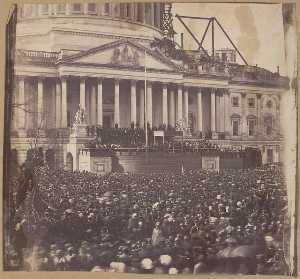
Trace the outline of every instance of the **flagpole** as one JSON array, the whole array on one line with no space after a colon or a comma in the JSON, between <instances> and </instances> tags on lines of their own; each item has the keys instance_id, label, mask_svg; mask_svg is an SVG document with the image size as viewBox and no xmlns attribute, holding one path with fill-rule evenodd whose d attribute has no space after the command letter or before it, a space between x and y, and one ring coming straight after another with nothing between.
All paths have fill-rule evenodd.
<instances>
[{"instance_id":1,"label":"flagpole","mask_svg":"<svg viewBox=\"0 0 300 279\"><path fill-rule=\"evenodd\" d=\"M145 60L144 65L145 63L144 74L144 111L145 129L145 140L146 152L148 149L148 134L147 111L147 70L146 66L147 67L146 63L147 61L146 56L147 58L146 49L145 51Z\"/></svg>"}]
</instances>

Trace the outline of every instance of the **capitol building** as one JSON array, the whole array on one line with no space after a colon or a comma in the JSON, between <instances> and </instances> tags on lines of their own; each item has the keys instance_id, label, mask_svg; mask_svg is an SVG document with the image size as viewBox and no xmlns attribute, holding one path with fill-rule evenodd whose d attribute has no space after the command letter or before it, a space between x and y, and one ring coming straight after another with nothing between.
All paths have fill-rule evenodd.
<instances>
[{"instance_id":1,"label":"capitol building","mask_svg":"<svg viewBox=\"0 0 300 279\"><path fill-rule=\"evenodd\" d=\"M280 73L254 66L237 64L237 52L233 49L216 49L214 55L216 63L209 63L201 58L201 51L182 49L176 44L176 52L182 55L171 55L160 43L165 37L165 4L157 3L65 3L63 4L25 4L18 7L18 19L16 35L15 76L11 132L11 144L19 164L25 162L27 151L37 141L46 156L55 156L56 164L62 167L66 165L74 120L79 107L84 109L86 125L106 128L145 127L145 121L152 128L175 127L180 123L185 127L187 139L196 140L206 137L210 141L221 146L254 147L260 150L263 163L279 162L282 138L280 131L280 105L281 95L286 91L288 82Z\"/></svg>"}]
</instances>

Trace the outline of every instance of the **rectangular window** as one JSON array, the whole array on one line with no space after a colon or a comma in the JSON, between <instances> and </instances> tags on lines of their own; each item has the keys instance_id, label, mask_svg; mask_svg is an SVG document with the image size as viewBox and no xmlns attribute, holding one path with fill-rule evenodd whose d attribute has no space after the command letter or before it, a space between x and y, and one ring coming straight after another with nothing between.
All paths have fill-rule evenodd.
<instances>
[{"instance_id":1,"label":"rectangular window","mask_svg":"<svg viewBox=\"0 0 300 279\"><path fill-rule=\"evenodd\" d=\"M254 136L255 128L255 121L256 120L252 119L248 121L248 132L249 136Z\"/></svg>"},{"instance_id":2,"label":"rectangular window","mask_svg":"<svg viewBox=\"0 0 300 279\"><path fill-rule=\"evenodd\" d=\"M233 136L238 136L239 124L239 120L233 120L232 124L233 132Z\"/></svg>"},{"instance_id":3,"label":"rectangular window","mask_svg":"<svg viewBox=\"0 0 300 279\"><path fill-rule=\"evenodd\" d=\"M232 106L234 107L238 107L239 105L239 98L237 97L232 97Z\"/></svg>"},{"instance_id":4,"label":"rectangular window","mask_svg":"<svg viewBox=\"0 0 300 279\"><path fill-rule=\"evenodd\" d=\"M96 4L94 3L88 3L88 13L96 13Z\"/></svg>"},{"instance_id":5,"label":"rectangular window","mask_svg":"<svg viewBox=\"0 0 300 279\"><path fill-rule=\"evenodd\" d=\"M78 13L80 13L82 9L82 4L80 3L77 3L73 4L73 12Z\"/></svg>"},{"instance_id":6,"label":"rectangular window","mask_svg":"<svg viewBox=\"0 0 300 279\"><path fill-rule=\"evenodd\" d=\"M253 98L248 98L248 107L250 108L254 108L255 106L255 99Z\"/></svg>"}]
</instances>

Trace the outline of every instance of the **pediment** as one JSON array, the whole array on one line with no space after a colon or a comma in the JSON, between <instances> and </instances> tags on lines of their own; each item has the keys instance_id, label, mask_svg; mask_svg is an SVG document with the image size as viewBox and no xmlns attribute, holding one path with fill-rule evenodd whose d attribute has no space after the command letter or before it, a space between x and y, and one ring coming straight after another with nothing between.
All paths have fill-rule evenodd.
<instances>
[{"instance_id":1,"label":"pediment","mask_svg":"<svg viewBox=\"0 0 300 279\"><path fill-rule=\"evenodd\" d=\"M81 64L85 65L90 64L104 65L116 67L120 66L121 67L144 68L145 64L148 69L160 70L165 71L177 71L178 67L172 62L168 59L162 55L150 49L136 43L126 40L122 40L104 45L85 51L79 53L65 58L62 62ZM145 52L146 54L146 60L145 57Z\"/></svg>"}]
</instances>

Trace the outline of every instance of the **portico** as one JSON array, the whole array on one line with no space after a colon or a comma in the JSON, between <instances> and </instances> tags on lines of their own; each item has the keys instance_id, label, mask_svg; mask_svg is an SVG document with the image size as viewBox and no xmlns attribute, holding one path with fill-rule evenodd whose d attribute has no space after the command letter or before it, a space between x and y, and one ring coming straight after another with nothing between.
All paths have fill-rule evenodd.
<instances>
[{"instance_id":1,"label":"portico","mask_svg":"<svg viewBox=\"0 0 300 279\"><path fill-rule=\"evenodd\" d=\"M85 109L87 124L103 126L105 117L110 117L110 121L106 121L106 126L114 127L116 125L121 128L128 127L132 124L143 128L145 124L145 119L149 123L150 127L175 127L178 122L183 121L183 126L193 128L194 132L204 132L203 127L211 127L212 132L216 131L216 123L217 115L215 99L221 94L216 89L184 86L184 83L164 83L157 81L146 81L147 86L147 102L146 106L147 114L145 118L145 81L133 79L131 80L118 78L114 79L101 77L73 76L66 75L59 78L33 77L18 76L18 89L17 102L26 106L30 105L24 100L24 89L28 83L37 83L36 91L30 92L37 97L32 99L37 103L32 105L37 108L37 114L31 115L39 124L39 129L62 128L71 127L76 112L79 106ZM26 110L18 110L17 118L18 128L26 130L31 128L27 120L29 116L25 116L31 112ZM46 97L54 104L55 118L53 122L46 120L47 116ZM52 93L48 96L46 94L50 91ZM206 122L210 119L210 123ZM202 123L205 119L206 123Z\"/></svg>"}]
</instances>

